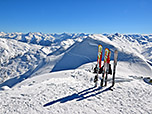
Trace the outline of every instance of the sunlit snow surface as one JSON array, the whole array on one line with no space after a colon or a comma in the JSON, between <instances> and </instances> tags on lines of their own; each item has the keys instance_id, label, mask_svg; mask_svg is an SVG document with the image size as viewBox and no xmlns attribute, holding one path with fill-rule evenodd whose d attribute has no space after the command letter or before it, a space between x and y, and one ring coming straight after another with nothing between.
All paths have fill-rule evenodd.
<instances>
[{"instance_id":1,"label":"sunlit snow surface","mask_svg":"<svg viewBox=\"0 0 152 114\"><path fill-rule=\"evenodd\" d=\"M18 113L27 114L82 114L120 114L124 113L126 114L131 113L152 114L152 85L145 82L143 79L147 77L152 77L152 72L151 68L152 62L152 35L142 35L136 34L132 35L114 34L103 34L105 35L97 34L69 34L65 33L61 34L54 34L32 33L25 34L21 33L6 33L0 32L0 56L1 64L0 75L1 79L0 86L0 110L2 114L20 114ZM118 63L116 71L116 83L113 91L109 90L108 88L111 84L112 75L108 75L108 86L103 88L96 87L95 89L93 80L95 75L92 70L95 66L97 58L97 48L98 44L102 45L104 49L108 48L112 51L111 58L112 70L113 68L113 53L116 48L118 51ZM99 75L99 81L98 86L100 85L100 81L101 75Z\"/></svg>"}]
</instances>

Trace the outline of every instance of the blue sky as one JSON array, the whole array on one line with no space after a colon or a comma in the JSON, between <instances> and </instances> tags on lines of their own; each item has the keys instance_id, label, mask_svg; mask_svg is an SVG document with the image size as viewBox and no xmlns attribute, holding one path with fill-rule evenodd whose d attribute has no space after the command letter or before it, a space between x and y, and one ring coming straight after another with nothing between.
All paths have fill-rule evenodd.
<instances>
[{"instance_id":1,"label":"blue sky","mask_svg":"<svg viewBox=\"0 0 152 114\"><path fill-rule=\"evenodd\" d=\"M80 32L89 33L113 33L117 32L122 33L133 33L152 34L152 0L0 0L0 31L7 32L24 32L22 33L31 32L56 33L68 32L71 33L82 33Z\"/></svg>"}]
</instances>

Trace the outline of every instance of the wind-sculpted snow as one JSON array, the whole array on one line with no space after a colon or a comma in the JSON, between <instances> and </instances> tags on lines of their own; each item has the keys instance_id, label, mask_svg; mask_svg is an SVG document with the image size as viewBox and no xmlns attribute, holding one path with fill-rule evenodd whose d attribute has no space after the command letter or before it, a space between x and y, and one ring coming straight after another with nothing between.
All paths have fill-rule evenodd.
<instances>
[{"instance_id":1,"label":"wind-sculpted snow","mask_svg":"<svg viewBox=\"0 0 152 114\"><path fill-rule=\"evenodd\" d=\"M83 64L95 61L97 61L97 48L99 44L102 44L103 48L103 53L104 55L104 50L105 48L109 48L111 51L111 60L113 60L114 54L114 50L118 48L116 47L109 42L108 44L107 41L104 40L109 40L103 37L99 37L102 39L98 40L93 38L87 37L83 42L74 44L63 56L57 63L52 70L53 72L56 71L72 69L75 69ZM151 69L147 62L143 59L142 60L142 56L135 55L137 54L132 52L131 53L127 53L127 50L125 50L121 51L118 47L119 54L118 59L118 61L125 61L133 65L136 64L138 64L144 67L145 68L139 67L138 66L139 70L143 70L147 72L149 74L151 71Z\"/></svg>"},{"instance_id":2,"label":"wind-sculpted snow","mask_svg":"<svg viewBox=\"0 0 152 114\"><path fill-rule=\"evenodd\" d=\"M102 44L104 48L105 47L110 48L112 50L116 49L115 47L109 44L107 44L104 42L92 39L93 38L87 37L89 38L86 38L83 42L77 43L72 46L71 47L70 49L66 51L66 52L63 56L61 60L59 60L59 61L52 70L53 71L63 70L74 69L82 65L83 64L95 61L97 60L97 53L98 49L97 49L99 44Z\"/></svg>"}]
</instances>

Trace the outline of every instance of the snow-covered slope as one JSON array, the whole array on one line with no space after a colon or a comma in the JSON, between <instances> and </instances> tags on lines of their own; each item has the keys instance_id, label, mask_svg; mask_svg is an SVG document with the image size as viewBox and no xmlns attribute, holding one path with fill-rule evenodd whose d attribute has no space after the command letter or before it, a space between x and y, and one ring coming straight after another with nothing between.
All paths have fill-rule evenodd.
<instances>
[{"instance_id":1,"label":"snow-covered slope","mask_svg":"<svg viewBox=\"0 0 152 114\"><path fill-rule=\"evenodd\" d=\"M112 35L106 34L103 35L99 34L69 34L65 33L61 34L54 34L32 33L25 34L21 33L8 33L0 32L0 48L1 56L0 54L1 71L0 82L13 78L22 77L21 80L25 78L39 74L43 74L52 71L58 71L63 70L72 69L76 68L85 63L96 61L97 57L97 45L102 44L104 48L109 48L112 52L112 58L113 56L113 51L117 48L119 51L119 55L122 55L117 58L121 61L126 61L131 63L134 62L142 62L145 66L145 69L149 69L152 63L151 59L152 55L151 47L152 43L151 39L152 37L151 35L124 35L116 33ZM40 44L44 39L48 43ZM37 42L33 43L32 40L35 38ZM145 65L147 63L150 65Z\"/></svg>"},{"instance_id":2,"label":"snow-covered slope","mask_svg":"<svg viewBox=\"0 0 152 114\"><path fill-rule=\"evenodd\" d=\"M1 65L0 74L0 82L7 80L11 78L18 77L22 77L26 78L28 77L37 70L40 65L41 67L43 63L41 62L47 61L51 58L51 65L53 61L54 63L54 57L51 57L47 59L48 54L49 55L53 55L53 53L59 50L63 50L61 51L63 52L77 41L81 41L88 36L86 35L88 34L64 34L66 33L60 34L52 34L32 33L25 34L21 33L8 33L0 32L0 67ZM34 38L36 42L32 42ZM46 42L42 43L40 43L44 41ZM50 68L49 72L51 70Z\"/></svg>"},{"instance_id":3,"label":"snow-covered slope","mask_svg":"<svg viewBox=\"0 0 152 114\"><path fill-rule=\"evenodd\" d=\"M134 113L143 113L152 114L152 89L150 84L145 83L144 78L148 76L152 78L152 35L142 35L136 34L128 35L115 33L117 34L68 34L69 33L57 34L29 33L28 34L18 33L8 33L0 32L0 83L0 107L1 113L6 113L10 114L23 113L29 114L33 113L48 114L52 113L55 114L60 113L67 114L76 113L93 114ZM112 51L111 58L111 63L113 67L113 54L115 49L118 49L118 62L116 74L116 83L114 91L111 91L106 88L93 88L94 85L93 80L95 74L92 73L97 59L97 48L98 44L102 44L103 48L108 48ZM112 76L109 75L108 80L108 86L110 86Z\"/></svg>"},{"instance_id":4,"label":"snow-covered slope","mask_svg":"<svg viewBox=\"0 0 152 114\"><path fill-rule=\"evenodd\" d=\"M97 60L97 48L99 44L102 44L103 48L103 51L105 48L109 48L110 49L112 53L111 54L111 60L113 60L113 58L114 50L117 49L118 46L116 45L115 47L115 44L105 37L101 35L99 36L101 37L94 35L96 36L91 36L82 41L82 42L74 44L63 56L57 63L52 70L53 71L66 70L70 69L74 69L85 63L92 62ZM131 63L129 64L139 64L143 66L144 64L145 68L144 66L145 69L148 73L151 72L150 64L149 66L145 59L142 59L142 55L137 56L136 51L134 54L133 51L129 53L128 54L127 49L123 50L123 51L118 48L119 50L119 54L120 56L118 58L119 61L126 61ZM141 69L138 70L142 70L142 67Z\"/></svg>"},{"instance_id":5,"label":"snow-covered slope","mask_svg":"<svg viewBox=\"0 0 152 114\"><path fill-rule=\"evenodd\" d=\"M107 37L120 48L121 51L122 49L122 52L125 48L125 52L134 53L139 56L141 56L142 54L143 58L145 58L147 60L151 61L152 63L152 35L148 35L144 34L146 35L142 34L144 35L138 34L133 34L129 35L128 33L128 35L116 33L117 34L111 35L104 35Z\"/></svg>"},{"instance_id":6,"label":"snow-covered slope","mask_svg":"<svg viewBox=\"0 0 152 114\"><path fill-rule=\"evenodd\" d=\"M116 77L116 82L115 89L112 91L107 88L93 88L94 84L93 82L94 74L92 73L92 69L95 63L86 64L74 70L63 71L44 74L26 80L17 85L12 89L3 88L6 90L4 91L0 91L0 107L1 113L14 114L22 113L25 114L67 114L78 114L76 113L85 114L110 114L117 113L115 114L128 113L133 113L152 114L152 100L151 102L152 96L152 88L150 84L145 83L141 77L142 75L133 71L137 69L130 69L129 63L123 62L118 62ZM109 76L109 78L108 86L112 85L110 84L111 76Z\"/></svg>"}]
</instances>

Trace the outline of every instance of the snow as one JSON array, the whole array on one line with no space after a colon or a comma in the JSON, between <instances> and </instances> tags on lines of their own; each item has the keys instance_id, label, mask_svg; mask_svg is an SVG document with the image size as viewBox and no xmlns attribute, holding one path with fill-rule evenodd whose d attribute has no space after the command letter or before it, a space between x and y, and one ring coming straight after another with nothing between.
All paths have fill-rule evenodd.
<instances>
[{"instance_id":1,"label":"snow","mask_svg":"<svg viewBox=\"0 0 152 114\"><path fill-rule=\"evenodd\" d=\"M152 84L147 83L148 77L152 78L152 65L151 67L152 59L151 40L151 35L142 35L136 34L132 35L118 34L104 34L106 35L98 34L67 34L69 33L57 34L29 33L28 34L18 33L8 33L0 32L0 41L1 63L0 76L2 80L0 84L0 110L2 114L58 114L109 114L126 114L130 113L143 114L152 114ZM95 66L97 58L97 54L98 44L102 44L103 48L108 48L112 51L111 58L111 64L113 70L113 58L114 50L118 48L118 64L116 70L116 83L112 92L108 89L111 84L112 76L108 74L108 86L102 88L98 87L94 88L94 83L93 81L95 74L93 74L93 69ZM48 42L46 46L45 43L39 43L47 38ZM31 42L34 37L36 42ZM102 74L99 74L99 81ZM21 38L27 39L22 41ZM98 84L99 87L100 80Z\"/></svg>"},{"instance_id":2,"label":"snow","mask_svg":"<svg viewBox=\"0 0 152 114\"><path fill-rule=\"evenodd\" d=\"M134 73L127 74L123 72L119 72L119 68L121 71L122 65L125 63L121 62L123 63L118 63L116 82L114 91L106 90L106 88L101 89L99 88L93 88L94 84L92 78L93 80L94 75L91 71L95 63L86 64L77 69L73 70L63 71L45 74L30 78L17 85L13 88L9 90L0 91L1 101L1 107L2 113L20 113L18 112L27 113L54 113L52 114L60 113L64 113L68 114L75 113L94 113L92 114L101 113L150 113L152 112L151 106L152 106L152 92L151 86L146 83L141 79L140 79L138 75ZM129 71L127 68L123 70L128 73ZM110 82L107 84L110 85Z\"/></svg>"}]
</instances>

